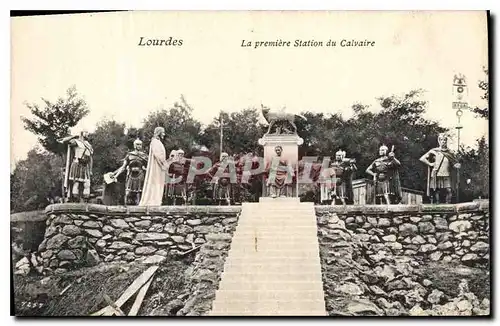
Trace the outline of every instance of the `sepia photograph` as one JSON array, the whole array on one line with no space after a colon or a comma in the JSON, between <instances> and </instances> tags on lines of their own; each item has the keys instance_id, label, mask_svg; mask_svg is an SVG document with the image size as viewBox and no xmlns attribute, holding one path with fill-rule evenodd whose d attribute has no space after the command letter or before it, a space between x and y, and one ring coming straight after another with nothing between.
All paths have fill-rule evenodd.
<instances>
[{"instance_id":1,"label":"sepia photograph","mask_svg":"<svg viewBox=\"0 0 500 326\"><path fill-rule=\"evenodd\" d=\"M268 316L377 317L491 317L492 285L490 249L489 54L491 19L489 11L135 11L21 14L12 10L10 54L10 240L13 317L165 317Z\"/></svg>"}]
</instances>

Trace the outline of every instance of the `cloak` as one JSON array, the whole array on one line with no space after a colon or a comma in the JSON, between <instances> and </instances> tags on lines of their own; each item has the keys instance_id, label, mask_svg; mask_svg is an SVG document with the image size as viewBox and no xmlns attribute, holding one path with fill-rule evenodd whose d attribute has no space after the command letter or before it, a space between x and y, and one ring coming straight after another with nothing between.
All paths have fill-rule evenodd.
<instances>
[{"instance_id":1,"label":"cloak","mask_svg":"<svg viewBox=\"0 0 500 326\"><path fill-rule=\"evenodd\" d=\"M147 168L144 183L141 200L139 206L161 206L165 183L166 171L163 169L167 166L166 159L166 154L165 147L159 139L153 138L150 145Z\"/></svg>"},{"instance_id":2,"label":"cloak","mask_svg":"<svg viewBox=\"0 0 500 326\"><path fill-rule=\"evenodd\" d=\"M449 161L450 167L449 165L450 173L450 182L453 188L455 188L457 181L457 177L456 173L452 173L457 170L452 166L459 161L456 156L452 152L448 150L444 151L438 147L436 147L427 152L426 157L432 157L435 161L435 154L432 152L441 152ZM434 171L432 167L427 166L428 177L427 181L426 190L426 195L430 197L430 189L436 189L436 175L437 171Z\"/></svg>"}]
</instances>

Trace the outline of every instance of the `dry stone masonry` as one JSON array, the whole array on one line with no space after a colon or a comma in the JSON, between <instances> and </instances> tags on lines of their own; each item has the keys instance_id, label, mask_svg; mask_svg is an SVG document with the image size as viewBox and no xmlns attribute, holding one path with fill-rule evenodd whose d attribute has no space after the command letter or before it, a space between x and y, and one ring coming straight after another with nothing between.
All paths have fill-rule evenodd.
<instances>
[{"instance_id":1,"label":"dry stone masonry","mask_svg":"<svg viewBox=\"0 0 500 326\"><path fill-rule=\"evenodd\" d=\"M395 255L402 255L420 257L433 261L460 261L465 264L471 265L489 261L489 210L476 203L467 203L455 205L410 205L374 206L320 207L316 207L316 211L319 225L324 226L326 221L332 216L336 216L343 221L347 229L352 231L356 239L370 245L369 254L388 249Z\"/></svg>"},{"instance_id":2,"label":"dry stone masonry","mask_svg":"<svg viewBox=\"0 0 500 326\"><path fill-rule=\"evenodd\" d=\"M452 297L436 288L430 280L423 277L419 270L432 262L447 262L472 266L484 266L489 263L489 207L476 202L455 205L315 206L321 266L321 274L326 310L330 315L485 315L489 313L489 300L485 297L477 297L469 291L466 283L460 285L459 295ZM210 314L232 245L233 237L240 215L241 207L215 206L157 207L110 207L88 204L60 204L47 207L45 236L37 254L42 258L44 272L55 273L109 261L160 263L168 256L188 251L196 246L202 246L186 275L189 285L183 301L178 303L177 315L197 316ZM294 214L290 213L289 219L294 219Z\"/></svg>"},{"instance_id":3,"label":"dry stone masonry","mask_svg":"<svg viewBox=\"0 0 500 326\"><path fill-rule=\"evenodd\" d=\"M44 271L52 272L63 272L67 270L85 266L91 266L100 262L121 261L129 262L138 261L149 263L158 262L168 255L174 255L188 251L206 242L206 235L212 232L233 233L240 208L233 207L198 206L194 207L111 207L87 204L59 204L47 207L46 211L47 215L45 237L38 250L43 260Z\"/></svg>"},{"instance_id":4,"label":"dry stone masonry","mask_svg":"<svg viewBox=\"0 0 500 326\"><path fill-rule=\"evenodd\" d=\"M392 233L387 230L393 226L393 221L383 227L364 224L361 217L369 218L352 208L351 212L336 213L337 208L328 208L318 215L318 233L326 307L330 316L425 316L488 315L490 311L490 300L486 297L479 298L469 290L467 281L463 279L458 286L458 295L453 297L439 290L433 282L426 278L422 272L428 265L433 256L428 251L419 249L431 245L437 246L449 240L452 245L444 250L443 256L452 259L462 259L472 253L479 252L471 249L469 253L457 254L462 249L461 242L456 241L457 236L468 230L455 230L455 221L463 221L487 214L476 212L469 213L457 212L465 218L448 220L448 227L453 234L448 240L436 239L436 243L430 243L428 237L420 236L424 239L417 249L407 249L404 239L417 237L419 230L418 223L422 222L421 215L413 213L406 215L398 225L403 225L406 219L413 218L413 222L406 223L415 227L396 228ZM475 239L474 244L477 248L483 247L481 239ZM409 229L415 230L415 234L405 232ZM377 222L387 217L375 217ZM486 220L485 216L472 221ZM465 210L465 207L457 207L458 211ZM415 250L410 254L403 254L409 250ZM485 257L483 252L476 257ZM354 216L354 222L348 218ZM437 252L442 249L436 249L431 252ZM375 207L370 213L375 213ZM437 210L432 213L438 215ZM449 232L443 228L442 232ZM474 261L465 259L469 263Z\"/></svg>"}]
</instances>

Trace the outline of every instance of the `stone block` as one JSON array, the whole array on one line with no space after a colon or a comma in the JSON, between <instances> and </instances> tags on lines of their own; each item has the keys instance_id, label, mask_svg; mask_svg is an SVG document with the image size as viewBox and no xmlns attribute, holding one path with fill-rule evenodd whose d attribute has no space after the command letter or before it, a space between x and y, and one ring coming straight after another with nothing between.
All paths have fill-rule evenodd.
<instances>
[{"instance_id":1,"label":"stone block","mask_svg":"<svg viewBox=\"0 0 500 326\"><path fill-rule=\"evenodd\" d=\"M418 223L419 232L423 234L435 233L435 229L434 225L430 222L422 222Z\"/></svg>"},{"instance_id":2,"label":"stone block","mask_svg":"<svg viewBox=\"0 0 500 326\"><path fill-rule=\"evenodd\" d=\"M124 229L129 228L129 226L127 222L126 222L122 219L112 219L108 222L115 228L120 229Z\"/></svg>"},{"instance_id":3,"label":"stone block","mask_svg":"<svg viewBox=\"0 0 500 326\"><path fill-rule=\"evenodd\" d=\"M51 238L48 241L47 239L46 249L57 249L59 248L68 241L69 237L66 236L62 234L57 234Z\"/></svg>"},{"instance_id":4,"label":"stone block","mask_svg":"<svg viewBox=\"0 0 500 326\"><path fill-rule=\"evenodd\" d=\"M167 234L163 233L153 233L147 232L145 233L140 233L136 235L136 240L141 241L163 241L168 239L171 237Z\"/></svg>"},{"instance_id":5,"label":"stone block","mask_svg":"<svg viewBox=\"0 0 500 326\"><path fill-rule=\"evenodd\" d=\"M89 235L96 238L100 238L104 235L101 232L101 231L94 229L87 229L83 230Z\"/></svg>"},{"instance_id":6,"label":"stone block","mask_svg":"<svg viewBox=\"0 0 500 326\"><path fill-rule=\"evenodd\" d=\"M418 228L416 225L408 223L405 223L399 226L399 228L400 234L403 236L413 235L418 233Z\"/></svg>"},{"instance_id":7,"label":"stone block","mask_svg":"<svg viewBox=\"0 0 500 326\"><path fill-rule=\"evenodd\" d=\"M87 228L91 228L98 229L102 228L102 223L97 221L90 220L83 222L83 227Z\"/></svg>"},{"instance_id":8,"label":"stone block","mask_svg":"<svg viewBox=\"0 0 500 326\"><path fill-rule=\"evenodd\" d=\"M70 250L65 249L58 252L57 257L62 260L73 260L77 259L77 256Z\"/></svg>"}]
</instances>

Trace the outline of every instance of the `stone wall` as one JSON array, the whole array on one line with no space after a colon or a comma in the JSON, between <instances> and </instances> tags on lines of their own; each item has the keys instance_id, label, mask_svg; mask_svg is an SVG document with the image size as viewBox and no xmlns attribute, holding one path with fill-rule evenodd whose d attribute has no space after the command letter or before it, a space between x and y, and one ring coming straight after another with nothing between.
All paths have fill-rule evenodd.
<instances>
[{"instance_id":1,"label":"stone wall","mask_svg":"<svg viewBox=\"0 0 500 326\"><path fill-rule=\"evenodd\" d=\"M44 271L53 272L94 265L101 261L130 261L143 260L158 261L167 256L185 252L206 242L206 234L211 233L233 233L235 229L241 207L215 206L164 206L160 207L108 206L89 204L55 204L47 207L45 212L47 216L45 236L38 249L43 261ZM375 206L371 205L329 206L315 206L320 231L328 226L328 220L333 216L338 217L347 229L353 232L354 238L369 246L367 254L374 254L382 250L390 250L392 254L420 257L424 259L450 261L461 261L468 264L489 261L489 210L487 204L467 203L455 205L413 205Z\"/></svg>"},{"instance_id":2,"label":"stone wall","mask_svg":"<svg viewBox=\"0 0 500 326\"><path fill-rule=\"evenodd\" d=\"M348 230L353 231L355 239L368 246L368 254L375 254L384 250L389 250L394 255L403 255L438 261L461 261L467 264L472 264L489 261L489 211L488 206L477 203L465 203L453 205L402 205L386 206L376 205L328 206L317 206L316 211L320 233L323 228L328 228L328 222L331 217L338 217Z\"/></svg>"},{"instance_id":3,"label":"stone wall","mask_svg":"<svg viewBox=\"0 0 500 326\"><path fill-rule=\"evenodd\" d=\"M27 252L35 252L44 238L46 216L44 211L30 211L26 212L15 213L10 215L11 238L12 242L17 242L18 247Z\"/></svg>"},{"instance_id":4,"label":"stone wall","mask_svg":"<svg viewBox=\"0 0 500 326\"><path fill-rule=\"evenodd\" d=\"M233 233L235 228L241 207L207 206L164 206L160 207L116 206L108 206L89 204L57 204L46 207L47 215L45 237L38 250L43 260L44 272L60 272L85 266L91 266L103 261L136 261L149 262L160 261L169 255L174 255L188 251L206 242L206 235L210 233Z\"/></svg>"},{"instance_id":5,"label":"stone wall","mask_svg":"<svg viewBox=\"0 0 500 326\"><path fill-rule=\"evenodd\" d=\"M346 228L345 218L341 219L334 213L322 215L322 224L318 230L319 245L326 310L330 316L476 316L486 316L490 314L490 301L489 294L469 288L469 282L475 283L474 276L487 280L479 268L466 267L459 263L432 262L425 259L426 255L395 255L390 246L378 246L377 252L372 248L373 244L358 235L363 234ZM433 269L438 274L437 278L431 277Z\"/></svg>"}]
</instances>

